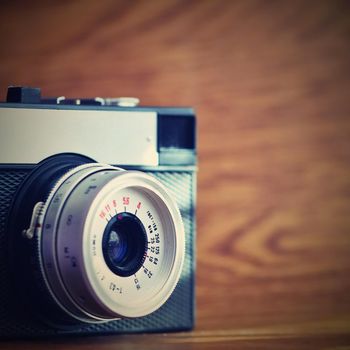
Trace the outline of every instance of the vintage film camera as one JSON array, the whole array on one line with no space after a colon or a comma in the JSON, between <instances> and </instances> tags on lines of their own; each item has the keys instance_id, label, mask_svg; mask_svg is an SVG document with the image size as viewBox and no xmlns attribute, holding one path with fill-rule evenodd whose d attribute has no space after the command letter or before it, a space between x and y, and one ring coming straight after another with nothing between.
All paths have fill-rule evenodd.
<instances>
[{"instance_id":1,"label":"vintage film camera","mask_svg":"<svg viewBox=\"0 0 350 350\"><path fill-rule=\"evenodd\" d=\"M9 87L6 102L0 104L0 338L31 337L66 335L169 331L190 330L194 323L196 149L196 133L195 116L192 108L155 107L137 107L135 99L67 99L63 98L43 99L39 88Z\"/></svg>"}]
</instances>

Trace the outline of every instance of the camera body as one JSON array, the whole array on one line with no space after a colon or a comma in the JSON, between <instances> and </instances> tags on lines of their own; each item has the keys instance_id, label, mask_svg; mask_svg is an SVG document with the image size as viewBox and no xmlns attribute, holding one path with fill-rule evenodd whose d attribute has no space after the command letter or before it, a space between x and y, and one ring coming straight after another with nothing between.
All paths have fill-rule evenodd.
<instances>
[{"instance_id":1,"label":"camera body","mask_svg":"<svg viewBox=\"0 0 350 350\"><path fill-rule=\"evenodd\" d=\"M82 335L191 330L194 325L195 301L194 296L195 256L196 152L196 125L194 112L191 108L157 107L137 107L134 99L42 99L40 89L13 87L8 90L7 101L0 105L0 338L37 337L67 335ZM158 180L174 200L181 214L184 231L185 250L178 280L158 309L142 316L114 317L84 322L66 315L55 303L55 297L49 295L46 284L51 285L51 294L55 295L57 286L43 278L41 270L50 267L41 256L44 249L42 236L36 237L36 231L42 234L50 225L40 216L49 215L48 202L59 201L58 187L69 183L77 174L69 172L74 168L84 169L94 161L103 164L104 174L111 170L108 165L117 166L133 174L135 170L149 175ZM147 260L158 260L145 254L135 269L123 273L135 283L137 293L146 292L148 288L140 289L139 281L152 275ZM140 224L145 236L145 249L159 250L151 241L151 227L145 231ZM128 213L126 197L122 197L125 211L115 214L115 218L135 216L142 203L137 204L135 214ZM62 262L69 261L71 271L76 271L76 256L68 256L66 246ZM107 245L106 251L97 247L106 258L110 251ZM96 187L89 185L84 193L93 192ZM123 290L111 282L108 288ZM70 214L67 224L73 218ZM114 263L114 255L109 265ZM77 185L83 182L80 177ZM147 211L149 219L153 216ZM73 195L66 195L67 200ZM104 219L102 210L100 217Z\"/></svg>"}]
</instances>

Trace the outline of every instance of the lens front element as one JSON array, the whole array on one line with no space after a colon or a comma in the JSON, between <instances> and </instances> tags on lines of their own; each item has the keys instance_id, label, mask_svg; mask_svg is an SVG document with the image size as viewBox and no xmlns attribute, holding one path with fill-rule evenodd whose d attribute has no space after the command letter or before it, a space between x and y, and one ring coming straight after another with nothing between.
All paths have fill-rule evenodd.
<instances>
[{"instance_id":1,"label":"lens front element","mask_svg":"<svg viewBox=\"0 0 350 350\"><path fill-rule=\"evenodd\" d=\"M143 225L136 215L126 212L122 212L113 216L108 223L103 234L102 245L104 258L109 268L118 276L127 277L136 273L142 266L145 260L148 248L147 239L147 234Z\"/></svg>"}]
</instances>

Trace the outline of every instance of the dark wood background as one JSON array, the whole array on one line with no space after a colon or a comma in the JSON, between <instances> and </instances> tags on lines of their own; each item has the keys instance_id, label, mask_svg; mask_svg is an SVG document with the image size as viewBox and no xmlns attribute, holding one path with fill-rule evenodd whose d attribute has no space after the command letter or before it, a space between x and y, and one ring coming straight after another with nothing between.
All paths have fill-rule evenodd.
<instances>
[{"instance_id":1,"label":"dark wood background","mask_svg":"<svg viewBox=\"0 0 350 350\"><path fill-rule=\"evenodd\" d=\"M40 86L44 95L77 97L94 96L138 96L145 105L189 105L195 107L198 115L199 137L197 276L197 327L192 333L111 337L33 342L3 343L0 347L47 347L49 343L57 348L102 349L142 347L165 348L209 348L268 349L291 348L344 349L350 346L350 27L350 3L345 1L23 1L2 1L0 12L0 96L4 98L8 84Z\"/></svg>"}]
</instances>

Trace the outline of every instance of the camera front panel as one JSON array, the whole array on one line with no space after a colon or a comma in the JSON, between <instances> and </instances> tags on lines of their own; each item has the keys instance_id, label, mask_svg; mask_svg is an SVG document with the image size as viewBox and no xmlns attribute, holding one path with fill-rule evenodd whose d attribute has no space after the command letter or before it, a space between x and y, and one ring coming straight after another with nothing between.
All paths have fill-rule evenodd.
<instances>
[{"instance_id":1,"label":"camera front panel","mask_svg":"<svg viewBox=\"0 0 350 350\"><path fill-rule=\"evenodd\" d=\"M176 201L182 216L186 237L186 252L184 264L180 280L171 297L160 309L147 316L130 319L124 319L97 324L70 327L59 329L37 320L35 315L26 312L22 307L22 303L17 298L10 280L21 276L12 276L7 259L7 244L8 234L5 230L5 224L11 202L16 190L25 177L31 170L32 166L16 165L7 166L1 165L0 170L0 276L1 280L0 289L0 337L33 337L66 334L121 333L185 330L193 328L194 308L194 255L195 213L194 209L195 193L195 172L189 167L163 166L159 168L136 169L143 170L159 179L171 194ZM25 300L29 304L32 300Z\"/></svg>"}]
</instances>

